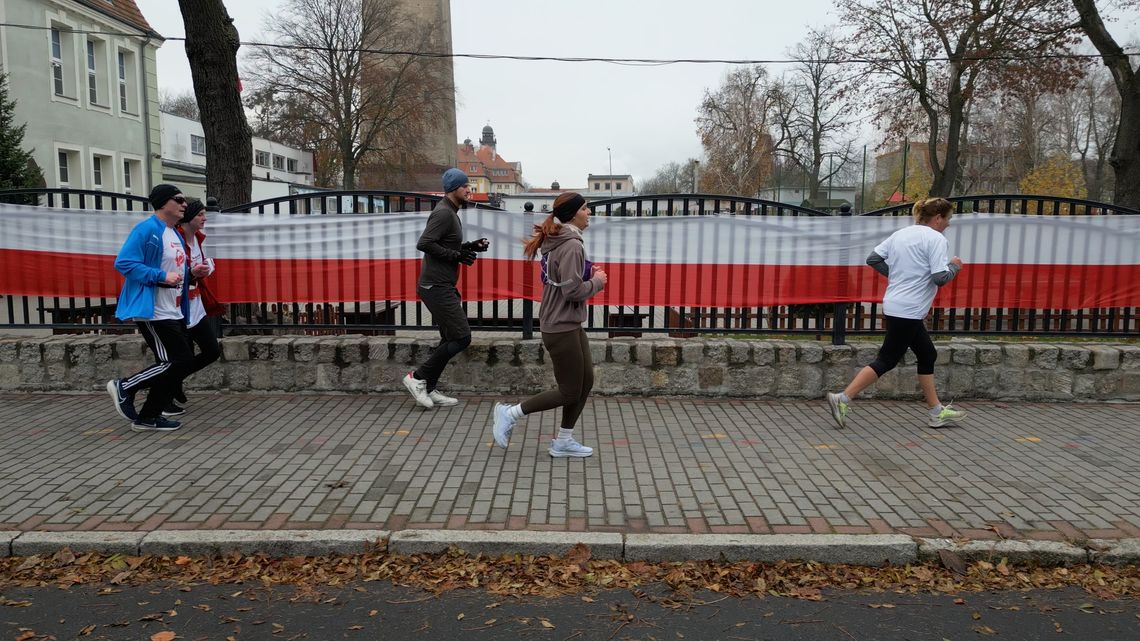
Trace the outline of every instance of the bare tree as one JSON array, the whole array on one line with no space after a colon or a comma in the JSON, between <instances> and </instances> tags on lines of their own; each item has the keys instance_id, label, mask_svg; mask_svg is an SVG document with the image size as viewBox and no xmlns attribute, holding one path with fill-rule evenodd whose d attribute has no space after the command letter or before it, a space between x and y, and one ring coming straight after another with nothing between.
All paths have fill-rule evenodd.
<instances>
[{"instance_id":1,"label":"bare tree","mask_svg":"<svg viewBox=\"0 0 1140 641\"><path fill-rule=\"evenodd\" d=\"M853 123L853 112L846 103L857 76L851 67L834 64L841 54L835 31L811 31L805 40L794 47L788 54L798 61L774 87L772 103L774 124L780 131L778 138L783 141L778 151L806 175L808 184L807 199L812 201L820 192L820 185L838 176L851 157L854 142L849 133Z\"/></svg>"},{"instance_id":2,"label":"bare tree","mask_svg":"<svg viewBox=\"0 0 1140 641\"><path fill-rule=\"evenodd\" d=\"M1048 55L1068 52L1075 42L1070 6L1063 0L835 0L843 21L853 26L853 34L844 47L850 55L870 60L869 68L882 86L873 102L878 120L894 134L904 136L924 129L929 163L932 171L931 195L951 196L958 180L968 107L977 94L1016 75L1027 84L1040 77L1060 73L1065 60ZM1029 64L1010 64L1024 58L1034 58Z\"/></svg>"},{"instance_id":3,"label":"bare tree","mask_svg":"<svg viewBox=\"0 0 1140 641\"><path fill-rule=\"evenodd\" d=\"M162 112L197 121L201 120L196 98L192 91L186 91L175 93L165 90L161 92L159 100L159 108Z\"/></svg>"},{"instance_id":4,"label":"bare tree","mask_svg":"<svg viewBox=\"0 0 1140 641\"><path fill-rule=\"evenodd\" d=\"M691 158L683 163L669 162L659 168L653 177L641 183L638 192L643 195L662 194L691 193L698 190L697 173L699 162Z\"/></svg>"},{"instance_id":5,"label":"bare tree","mask_svg":"<svg viewBox=\"0 0 1140 641\"><path fill-rule=\"evenodd\" d=\"M251 133L241 101L236 56L240 43L239 35L221 0L178 0L186 33L185 47L206 142L207 178L207 193L218 198L225 207L248 203L251 199L252 183L252 154Z\"/></svg>"},{"instance_id":6,"label":"bare tree","mask_svg":"<svg viewBox=\"0 0 1140 641\"><path fill-rule=\"evenodd\" d=\"M1078 12L1080 26L1101 55L1103 63L1111 72L1121 103L1121 111L1114 138L1110 160L1115 176L1114 203L1135 209L1140 209L1140 74L1133 61L1108 31L1093 0L1071 0ZM1132 8L1140 6L1140 2L1132 0L1116 3L1121 6Z\"/></svg>"},{"instance_id":7,"label":"bare tree","mask_svg":"<svg viewBox=\"0 0 1140 641\"><path fill-rule=\"evenodd\" d=\"M290 117L306 132L308 148L331 144L336 150L341 186L348 191L355 188L360 164L400 160L415 162L421 155L414 143L454 96L450 80L436 77L429 58L407 53L383 53L428 51L432 29L408 19L395 0L289 0L282 8L266 18L266 29L277 46L254 47L247 73L258 90L291 102L297 107Z\"/></svg>"},{"instance_id":8,"label":"bare tree","mask_svg":"<svg viewBox=\"0 0 1140 641\"><path fill-rule=\"evenodd\" d=\"M729 73L715 91L706 91L695 120L707 160L702 172L702 188L719 193L755 197L771 173L776 143L771 134L772 93L767 70L758 66L739 68Z\"/></svg>"}]
</instances>

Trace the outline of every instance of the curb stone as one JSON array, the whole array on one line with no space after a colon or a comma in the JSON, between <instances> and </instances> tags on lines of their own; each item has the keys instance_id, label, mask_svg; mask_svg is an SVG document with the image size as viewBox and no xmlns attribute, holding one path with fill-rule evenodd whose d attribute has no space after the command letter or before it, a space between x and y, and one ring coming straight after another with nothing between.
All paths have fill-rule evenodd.
<instances>
[{"instance_id":1,"label":"curb stone","mask_svg":"<svg viewBox=\"0 0 1140 641\"><path fill-rule=\"evenodd\" d=\"M384 540L390 533L379 530L255 530L165 531L159 530L145 534L139 548L143 555L177 555L196 556L219 555L235 551L244 554L264 554L271 557L316 556L335 554L351 555L364 553L371 545L378 545L382 549Z\"/></svg>"},{"instance_id":2,"label":"curb stone","mask_svg":"<svg viewBox=\"0 0 1140 641\"><path fill-rule=\"evenodd\" d=\"M1132 538L1128 539L1112 540L1097 539L1089 541L1089 555L1091 562L1112 565L1131 565L1140 564L1140 538Z\"/></svg>"},{"instance_id":3,"label":"curb stone","mask_svg":"<svg viewBox=\"0 0 1140 641\"><path fill-rule=\"evenodd\" d=\"M1088 549L1053 541L972 541L960 544L948 539L925 539L899 535L847 535L825 534L783 535L665 534L526 531L408 530L342 530L159 530L150 532L116 531L84 532L0 531L0 557L54 554L65 547L79 553L94 552L125 554L207 556L235 552L281 557L361 554L369 550L401 555L443 553L453 546L470 554L562 556L578 542L589 546L594 559L662 561L714 560L774 562L784 560L806 560L824 563L876 566L885 564L902 565L919 561L937 561L940 548L953 551L967 561L993 561L1028 562L1048 567L1090 563L1114 565L1140 565L1140 538L1089 541Z\"/></svg>"},{"instance_id":4,"label":"curb stone","mask_svg":"<svg viewBox=\"0 0 1140 641\"><path fill-rule=\"evenodd\" d=\"M110 531L96 532L90 531L66 532L34 531L20 534L11 541L12 556L23 556L51 554L62 549L67 548L76 553L89 553L120 554L137 557L145 533L132 531Z\"/></svg>"},{"instance_id":5,"label":"curb stone","mask_svg":"<svg viewBox=\"0 0 1140 641\"><path fill-rule=\"evenodd\" d=\"M0 558L7 557L12 555L12 547L10 543L22 533L14 531L0 531Z\"/></svg>"},{"instance_id":6,"label":"curb stone","mask_svg":"<svg viewBox=\"0 0 1140 641\"><path fill-rule=\"evenodd\" d=\"M925 561L938 561L940 549L953 552L967 562L984 561L996 562L1003 558L1013 563L1022 563L1031 562L1048 566L1066 566L1090 562L1089 551L1084 548L1061 542L1051 541L1031 541L1011 540L989 541L970 541L960 545L949 539L938 538L936 539L919 539L918 559Z\"/></svg>"},{"instance_id":7,"label":"curb stone","mask_svg":"<svg viewBox=\"0 0 1140 641\"><path fill-rule=\"evenodd\" d=\"M743 560L769 562L784 560L799 560L852 565L878 566L886 562L898 566L917 561L917 547L913 538L903 535L783 534L763 535L681 534L629 534L626 538L625 560L656 561L713 560L722 558L729 561Z\"/></svg>"},{"instance_id":8,"label":"curb stone","mask_svg":"<svg viewBox=\"0 0 1140 641\"><path fill-rule=\"evenodd\" d=\"M404 530L393 533L389 541L388 552L395 555L434 554L444 552L453 546L472 554L482 554L488 556L512 555L559 556L565 555L575 544L582 543L590 547L591 559L623 559L623 538L621 533L562 532L534 531L493 531Z\"/></svg>"}]
</instances>

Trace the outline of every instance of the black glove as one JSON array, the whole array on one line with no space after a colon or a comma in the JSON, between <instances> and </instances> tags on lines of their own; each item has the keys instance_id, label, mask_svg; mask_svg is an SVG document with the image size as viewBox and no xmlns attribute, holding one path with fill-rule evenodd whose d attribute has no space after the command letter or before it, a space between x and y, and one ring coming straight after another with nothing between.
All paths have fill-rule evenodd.
<instances>
[{"instance_id":1,"label":"black glove","mask_svg":"<svg viewBox=\"0 0 1140 641\"><path fill-rule=\"evenodd\" d=\"M465 249L458 252L458 260L459 262L469 266L473 264L476 260L477 256L475 252L470 250Z\"/></svg>"},{"instance_id":2,"label":"black glove","mask_svg":"<svg viewBox=\"0 0 1140 641\"><path fill-rule=\"evenodd\" d=\"M461 248L462 250L478 252L486 252L489 248L489 241L485 237L480 239L466 242L461 244Z\"/></svg>"}]
</instances>

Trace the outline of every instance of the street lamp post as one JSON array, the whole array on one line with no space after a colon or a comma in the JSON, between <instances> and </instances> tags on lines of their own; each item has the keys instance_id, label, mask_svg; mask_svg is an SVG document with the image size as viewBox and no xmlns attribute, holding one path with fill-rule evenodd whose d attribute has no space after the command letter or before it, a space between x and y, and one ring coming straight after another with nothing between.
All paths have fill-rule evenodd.
<instances>
[{"instance_id":1,"label":"street lamp post","mask_svg":"<svg viewBox=\"0 0 1140 641\"><path fill-rule=\"evenodd\" d=\"M612 152L610 147L607 147L607 151L609 162L609 174L610 196L612 199L614 195L613 190L613 184L612 161Z\"/></svg>"}]
</instances>

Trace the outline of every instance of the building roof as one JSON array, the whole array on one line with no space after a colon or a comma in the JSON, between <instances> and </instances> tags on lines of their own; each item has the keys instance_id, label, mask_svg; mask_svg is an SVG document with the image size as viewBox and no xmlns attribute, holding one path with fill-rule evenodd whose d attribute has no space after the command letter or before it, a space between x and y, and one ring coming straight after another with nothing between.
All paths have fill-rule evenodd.
<instances>
[{"instance_id":1,"label":"building roof","mask_svg":"<svg viewBox=\"0 0 1140 641\"><path fill-rule=\"evenodd\" d=\"M100 13L116 19L124 23L147 32L151 35L162 38L149 24L138 7L134 0L75 0L80 4Z\"/></svg>"},{"instance_id":2,"label":"building roof","mask_svg":"<svg viewBox=\"0 0 1140 641\"><path fill-rule=\"evenodd\" d=\"M625 175L613 175L609 174L605 175L597 174L588 174L588 180L632 180L632 175L627 174Z\"/></svg>"},{"instance_id":3,"label":"building roof","mask_svg":"<svg viewBox=\"0 0 1140 641\"><path fill-rule=\"evenodd\" d=\"M457 149L457 165L470 176L476 175L488 178L491 182L502 183L521 183L521 180L513 163L506 161L502 156L498 155L495 149L488 145L482 145L477 148L467 144L458 144ZM496 175L490 170L506 170L505 174ZM469 171L475 165L479 166L479 171Z\"/></svg>"}]
</instances>

